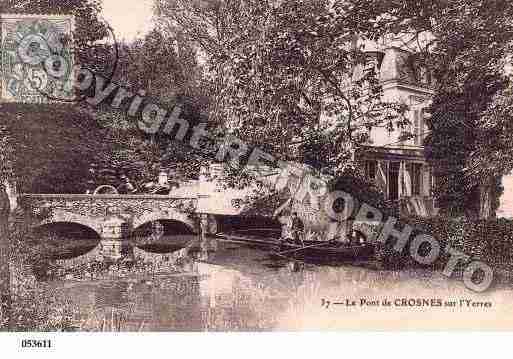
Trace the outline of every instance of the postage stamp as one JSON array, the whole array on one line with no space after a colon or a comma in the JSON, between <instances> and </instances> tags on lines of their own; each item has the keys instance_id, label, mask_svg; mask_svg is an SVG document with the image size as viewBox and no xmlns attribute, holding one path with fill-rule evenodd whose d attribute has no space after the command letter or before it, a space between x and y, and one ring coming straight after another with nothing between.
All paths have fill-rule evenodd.
<instances>
[{"instance_id":1,"label":"postage stamp","mask_svg":"<svg viewBox=\"0 0 513 359\"><path fill-rule=\"evenodd\" d=\"M0 18L1 30L1 67L2 71L1 100L7 102L32 103L44 103L49 101L49 96L64 98L71 98L73 94L70 81L74 61L73 44L74 18L70 16L56 15L45 16L37 15L28 15L2 14Z\"/></svg>"}]
</instances>

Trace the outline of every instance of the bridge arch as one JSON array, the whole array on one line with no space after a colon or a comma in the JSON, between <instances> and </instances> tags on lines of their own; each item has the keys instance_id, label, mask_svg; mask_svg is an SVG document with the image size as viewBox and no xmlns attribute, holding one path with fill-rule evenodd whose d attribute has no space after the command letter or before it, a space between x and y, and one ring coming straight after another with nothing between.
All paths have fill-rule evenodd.
<instances>
[{"instance_id":1,"label":"bridge arch","mask_svg":"<svg viewBox=\"0 0 513 359\"><path fill-rule=\"evenodd\" d=\"M83 239L93 239L100 240L101 238L98 232L94 229L89 226L82 224L74 222L65 221L54 221L37 225L32 230L37 234L60 234L67 237L71 237Z\"/></svg>"},{"instance_id":2,"label":"bridge arch","mask_svg":"<svg viewBox=\"0 0 513 359\"><path fill-rule=\"evenodd\" d=\"M118 194L118 193L117 189L113 186L109 185L101 185L95 189L93 193L93 195L106 194Z\"/></svg>"},{"instance_id":3,"label":"bridge arch","mask_svg":"<svg viewBox=\"0 0 513 359\"><path fill-rule=\"evenodd\" d=\"M101 227L102 227L100 222L82 215L72 213L64 211L55 211L52 216L44 220L39 224L35 228L51 224L72 223L86 227L94 231L97 236L101 238L101 234L102 232Z\"/></svg>"},{"instance_id":4,"label":"bridge arch","mask_svg":"<svg viewBox=\"0 0 513 359\"><path fill-rule=\"evenodd\" d=\"M48 255L52 258L58 260L65 260L82 256L92 251L101 243L101 238L97 231L86 225L73 222L58 222L57 221L40 224L32 228L32 233L40 244L53 244L50 246L43 246L40 254Z\"/></svg>"},{"instance_id":5,"label":"bridge arch","mask_svg":"<svg viewBox=\"0 0 513 359\"><path fill-rule=\"evenodd\" d=\"M170 219L159 219L157 220L162 226L162 236L172 237L175 236L180 236L184 235L189 236L191 235L196 236L197 234L186 224L182 222ZM137 237L146 237L151 235L152 231L152 225L155 221L149 221L151 222L146 222L134 229L132 234Z\"/></svg>"},{"instance_id":6,"label":"bridge arch","mask_svg":"<svg viewBox=\"0 0 513 359\"><path fill-rule=\"evenodd\" d=\"M182 249L190 244L198 238L193 223L188 223L172 218L156 215L144 217L145 221L133 229L132 233L132 237L143 242L138 242L137 247L148 253L171 253ZM162 225L162 231L157 238L153 238L153 223L157 221ZM144 241L149 240L149 242Z\"/></svg>"},{"instance_id":7,"label":"bridge arch","mask_svg":"<svg viewBox=\"0 0 513 359\"><path fill-rule=\"evenodd\" d=\"M140 217L134 219L133 224L133 230L135 231L142 226L148 223L156 221L172 221L181 223L192 233L197 233L197 226L194 220L191 219L187 214L176 212L152 212L144 215Z\"/></svg>"}]
</instances>

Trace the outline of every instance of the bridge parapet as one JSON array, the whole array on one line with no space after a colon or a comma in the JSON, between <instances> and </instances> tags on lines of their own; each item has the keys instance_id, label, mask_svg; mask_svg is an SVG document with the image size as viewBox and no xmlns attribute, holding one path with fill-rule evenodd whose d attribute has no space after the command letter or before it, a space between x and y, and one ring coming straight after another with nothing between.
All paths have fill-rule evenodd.
<instances>
[{"instance_id":1,"label":"bridge parapet","mask_svg":"<svg viewBox=\"0 0 513 359\"><path fill-rule=\"evenodd\" d=\"M101 234L101 229L104 223L113 215L117 215L127 219L132 230L145 223L160 219L165 220L174 220L184 223L192 230L196 231L197 227L192 217L197 207L197 197L182 197L163 195L130 195L108 194L101 195L79 194L21 194L20 196L23 201L30 203L31 207L40 209L47 208L51 215L40 224L56 222L73 222L89 226Z\"/></svg>"},{"instance_id":2,"label":"bridge parapet","mask_svg":"<svg viewBox=\"0 0 513 359\"><path fill-rule=\"evenodd\" d=\"M102 195L76 194L21 194L20 198L30 202L35 207L57 209L71 211L76 214L85 215L93 217L99 217L107 215L111 212L116 210L131 214L134 216L139 217L145 214L145 212L165 211L170 209L185 213L194 213L197 203L197 197L173 197L165 195L114 195L110 194Z\"/></svg>"}]
</instances>

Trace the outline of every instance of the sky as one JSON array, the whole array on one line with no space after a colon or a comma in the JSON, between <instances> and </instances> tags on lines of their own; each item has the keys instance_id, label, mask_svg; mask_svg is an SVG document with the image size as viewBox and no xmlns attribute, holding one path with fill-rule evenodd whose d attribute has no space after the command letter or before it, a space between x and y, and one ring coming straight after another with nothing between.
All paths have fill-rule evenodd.
<instances>
[{"instance_id":1,"label":"sky","mask_svg":"<svg viewBox=\"0 0 513 359\"><path fill-rule=\"evenodd\" d=\"M153 0L103 0L103 9L102 16L110 25L113 29L118 40L125 40L129 41L135 39L139 35L143 35L150 31L153 25L152 20L152 8Z\"/></svg>"}]
</instances>

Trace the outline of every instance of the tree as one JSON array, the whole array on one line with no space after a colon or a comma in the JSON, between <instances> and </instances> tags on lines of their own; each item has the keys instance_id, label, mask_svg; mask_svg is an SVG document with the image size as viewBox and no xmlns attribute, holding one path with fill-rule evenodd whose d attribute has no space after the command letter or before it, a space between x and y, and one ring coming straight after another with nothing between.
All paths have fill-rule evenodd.
<instances>
[{"instance_id":1,"label":"tree","mask_svg":"<svg viewBox=\"0 0 513 359\"><path fill-rule=\"evenodd\" d=\"M10 256L9 235L9 225L8 221L11 210L10 200L7 191L8 182L12 183L13 173L13 158L14 160L13 142L5 126L0 126L0 218L0 328L8 327L10 320L11 301L10 294L10 277L9 260Z\"/></svg>"},{"instance_id":2,"label":"tree","mask_svg":"<svg viewBox=\"0 0 513 359\"><path fill-rule=\"evenodd\" d=\"M513 170L513 136L511 127L513 122L513 91L512 93L511 83L508 87L496 93L491 102L483 112L477 121L478 131L476 138L476 146L470 154L466 171L473 180L477 183L481 183L484 190L479 193L480 196L488 196L480 200L483 207L480 209L482 213L493 212L499 207L498 199L502 189L499 179ZM484 182L483 179L488 179L488 182ZM496 179L496 184L491 180Z\"/></svg>"},{"instance_id":3,"label":"tree","mask_svg":"<svg viewBox=\"0 0 513 359\"><path fill-rule=\"evenodd\" d=\"M89 164L101 148L105 130L86 112L79 108L55 104L41 105L2 104L2 123L7 129L12 139L15 156L13 168L19 192L32 193L85 193Z\"/></svg>"},{"instance_id":4,"label":"tree","mask_svg":"<svg viewBox=\"0 0 513 359\"><path fill-rule=\"evenodd\" d=\"M154 29L145 36L130 43L124 43L119 45L119 60L118 73L115 79L121 83L128 86L136 91L143 89L149 94L163 103L173 103L177 95L202 96L198 91L198 83L202 74L202 68L197 62L196 52L180 39L179 34L169 34L159 29Z\"/></svg>"},{"instance_id":5,"label":"tree","mask_svg":"<svg viewBox=\"0 0 513 359\"><path fill-rule=\"evenodd\" d=\"M156 5L161 26L178 27L187 39L204 52L212 86L216 91L215 104L210 113L225 130L239 137L250 146L256 146L281 159L289 161L308 162L319 170L335 175L354 162L358 147L369 140L368 129L377 125L404 126L408 123L403 115L406 109L402 104L384 102L376 68L378 59L365 52L365 48L354 40L359 30L347 21L341 21L330 1L317 0L305 1L237 1L189 2L178 0L162 0ZM325 155L322 161L315 161L309 153L314 148Z\"/></svg>"},{"instance_id":6,"label":"tree","mask_svg":"<svg viewBox=\"0 0 513 359\"><path fill-rule=\"evenodd\" d=\"M245 25L244 6L248 1L230 0L215 1L194 0L190 1L180 0L158 0L154 2L155 16L157 26L167 37L175 38L187 48L192 48L204 62L201 86L202 93L210 99L209 103L210 107L210 119L220 118L219 109L222 105L221 96L224 85L229 75L225 70L225 62L227 58L225 47L230 42L245 40L242 36L238 35L243 33Z\"/></svg>"}]
</instances>

